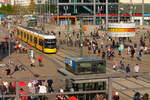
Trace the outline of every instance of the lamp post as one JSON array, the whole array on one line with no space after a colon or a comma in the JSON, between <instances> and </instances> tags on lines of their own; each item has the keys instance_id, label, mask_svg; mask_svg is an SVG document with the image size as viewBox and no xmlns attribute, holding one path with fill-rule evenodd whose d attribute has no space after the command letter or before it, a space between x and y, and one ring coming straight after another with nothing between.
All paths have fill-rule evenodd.
<instances>
[{"instance_id":1,"label":"lamp post","mask_svg":"<svg viewBox=\"0 0 150 100\"><path fill-rule=\"evenodd\" d=\"M67 32L69 32L69 18L66 18L66 22L65 22L67 26ZM65 14L67 17L68 6L64 6Z\"/></svg>"},{"instance_id":2,"label":"lamp post","mask_svg":"<svg viewBox=\"0 0 150 100\"><path fill-rule=\"evenodd\" d=\"M66 16L67 14L68 6L64 6L65 14ZM67 18L66 21L67 23Z\"/></svg>"},{"instance_id":3,"label":"lamp post","mask_svg":"<svg viewBox=\"0 0 150 100\"><path fill-rule=\"evenodd\" d=\"M80 20L80 57L84 56L83 55L83 44L82 35L82 31L83 33L82 29L83 23L82 25L82 20Z\"/></svg>"},{"instance_id":4,"label":"lamp post","mask_svg":"<svg viewBox=\"0 0 150 100\"><path fill-rule=\"evenodd\" d=\"M59 25L59 0L56 0L57 8L57 25Z\"/></svg>"},{"instance_id":5,"label":"lamp post","mask_svg":"<svg viewBox=\"0 0 150 100\"><path fill-rule=\"evenodd\" d=\"M103 8L102 6L98 6L97 10L98 8L98 13L102 14L101 13L101 12ZM100 15L100 16L101 16L102 15ZM101 17L100 18L101 20ZM102 20L101 21L102 23Z\"/></svg>"},{"instance_id":6,"label":"lamp post","mask_svg":"<svg viewBox=\"0 0 150 100\"><path fill-rule=\"evenodd\" d=\"M142 0L142 25L144 25L144 15L145 9L144 0Z\"/></svg>"},{"instance_id":7,"label":"lamp post","mask_svg":"<svg viewBox=\"0 0 150 100\"><path fill-rule=\"evenodd\" d=\"M130 22L134 22L134 18L132 19L134 12L136 9L136 5L135 7L134 5L130 7L130 15L131 19L130 17Z\"/></svg>"},{"instance_id":8,"label":"lamp post","mask_svg":"<svg viewBox=\"0 0 150 100\"><path fill-rule=\"evenodd\" d=\"M118 13L118 23L120 23L121 19L121 12L125 9L123 8L119 8Z\"/></svg>"},{"instance_id":9,"label":"lamp post","mask_svg":"<svg viewBox=\"0 0 150 100\"><path fill-rule=\"evenodd\" d=\"M108 16L109 18L108 13L108 0L106 0L106 5L105 3L106 9L106 31L108 28Z\"/></svg>"},{"instance_id":10,"label":"lamp post","mask_svg":"<svg viewBox=\"0 0 150 100\"><path fill-rule=\"evenodd\" d=\"M9 66L11 64L11 60L9 59L11 59L10 55L11 51L11 41L10 37L11 39L10 35L10 31L11 25L12 24L8 23L8 50L9 62Z\"/></svg>"}]
</instances>

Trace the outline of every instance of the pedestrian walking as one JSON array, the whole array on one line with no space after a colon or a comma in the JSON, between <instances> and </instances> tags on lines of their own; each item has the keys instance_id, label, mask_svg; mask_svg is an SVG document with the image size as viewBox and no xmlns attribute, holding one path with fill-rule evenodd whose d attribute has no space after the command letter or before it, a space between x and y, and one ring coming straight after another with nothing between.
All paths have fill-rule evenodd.
<instances>
[{"instance_id":1,"label":"pedestrian walking","mask_svg":"<svg viewBox=\"0 0 150 100\"><path fill-rule=\"evenodd\" d=\"M98 51L98 55L96 55L100 57L100 56L101 51L99 47Z\"/></svg>"},{"instance_id":2,"label":"pedestrian walking","mask_svg":"<svg viewBox=\"0 0 150 100\"><path fill-rule=\"evenodd\" d=\"M88 54L92 53L91 52L91 46L89 44L88 49Z\"/></svg>"},{"instance_id":3,"label":"pedestrian walking","mask_svg":"<svg viewBox=\"0 0 150 100\"><path fill-rule=\"evenodd\" d=\"M59 30L59 38L61 36L61 32Z\"/></svg>"},{"instance_id":4,"label":"pedestrian walking","mask_svg":"<svg viewBox=\"0 0 150 100\"><path fill-rule=\"evenodd\" d=\"M48 92L54 92L53 85L53 80L49 79L48 81L47 79L47 85L48 83L47 89L48 87Z\"/></svg>"},{"instance_id":5,"label":"pedestrian walking","mask_svg":"<svg viewBox=\"0 0 150 100\"><path fill-rule=\"evenodd\" d=\"M138 54L137 59L141 61L142 55L142 53L143 49L141 47L138 51Z\"/></svg>"},{"instance_id":6,"label":"pedestrian walking","mask_svg":"<svg viewBox=\"0 0 150 100\"><path fill-rule=\"evenodd\" d=\"M142 98L142 100L149 100L149 94L147 93L145 93Z\"/></svg>"},{"instance_id":7,"label":"pedestrian walking","mask_svg":"<svg viewBox=\"0 0 150 100\"><path fill-rule=\"evenodd\" d=\"M31 67L35 67L35 62L34 58L31 58Z\"/></svg>"},{"instance_id":8,"label":"pedestrian walking","mask_svg":"<svg viewBox=\"0 0 150 100\"><path fill-rule=\"evenodd\" d=\"M126 52L128 56L128 54L131 54L131 47L129 45Z\"/></svg>"},{"instance_id":9,"label":"pedestrian walking","mask_svg":"<svg viewBox=\"0 0 150 100\"><path fill-rule=\"evenodd\" d=\"M134 72L138 73L140 71L140 67L137 63L134 68Z\"/></svg>"},{"instance_id":10,"label":"pedestrian walking","mask_svg":"<svg viewBox=\"0 0 150 100\"><path fill-rule=\"evenodd\" d=\"M133 59L135 52L135 50L132 46L131 51L131 56Z\"/></svg>"},{"instance_id":11,"label":"pedestrian walking","mask_svg":"<svg viewBox=\"0 0 150 100\"><path fill-rule=\"evenodd\" d=\"M115 93L112 98L112 100L119 100L120 98L118 92L115 92Z\"/></svg>"},{"instance_id":12,"label":"pedestrian walking","mask_svg":"<svg viewBox=\"0 0 150 100\"><path fill-rule=\"evenodd\" d=\"M134 72L137 73L139 72L140 68L140 67L137 63L134 68ZM139 76L136 76L138 75L134 76L136 78Z\"/></svg>"},{"instance_id":13,"label":"pedestrian walking","mask_svg":"<svg viewBox=\"0 0 150 100\"><path fill-rule=\"evenodd\" d=\"M141 100L141 94L138 92L137 91L134 95L133 100Z\"/></svg>"},{"instance_id":14,"label":"pedestrian walking","mask_svg":"<svg viewBox=\"0 0 150 100\"><path fill-rule=\"evenodd\" d=\"M5 72L6 70L6 75L10 75L11 71L11 69L10 68L6 68Z\"/></svg>"},{"instance_id":15,"label":"pedestrian walking","mask_svg":"<svg viewBox=\"0 0 150 100\"><path fill-rule=\"evenodd\" d=\"M43 58L41 55L39 56L38 57L39 66L42 66L42 62Z\"/></svg>"},{"instance_id":16,"label":"pedestrian walking","mask_svg":"<svg viewBox=\"0 0 150 100\"><path fill-rule=\"evenodd\" d=\"M115 71L117 71L118 70L117 65L117 63L115 63L112 65L112 69Z\"/></svg>"},{"instance_id":17,"label":"pedestrian walking","mask_svg":"<svg viewBox=\"0 0 150 100\"><path fill-rule=\"evenodd\" d=\"M121 54L122 50L120 46L118 49L118 55L121 56L122 54L122 52Z\"/></svg>"},{"instance_id":18,"label":"pedestrian walking","mask_svg":"<svg viewBox=\"0 0 150 100\"><path fill-rule=\"evenodd\" d=\"M102 59L105 59L106 54L104 50L102 53Z\"/></svg>"},{"instance_id":19,"label":"pedestrian walking","mask_svg":"<svg viewBox=\"0 0 150 100\"><path fill-rule=\"evenodd\" d=\"M126 73L127 73L131 72L129 63L126 67Z\"/></svg>"}]
</instances>

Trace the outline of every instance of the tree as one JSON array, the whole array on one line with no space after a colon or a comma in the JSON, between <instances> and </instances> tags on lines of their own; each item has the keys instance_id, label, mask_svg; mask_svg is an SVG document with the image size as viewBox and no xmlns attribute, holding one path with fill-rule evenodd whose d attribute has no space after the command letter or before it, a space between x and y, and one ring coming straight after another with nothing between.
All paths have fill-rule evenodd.
<instances>
[{"instance_id":1,"label":"tree","mask_svg":"<svg viewBox=\"0 0 150 100\"><path fill-rule=\"evenodd\" d=\"M36 4L35 4L34 0L30 0L30 5L28 7L29 14L30 12L31 14L35 12L36 8Z\"/></svg>"},{"instance_id":2,"label":"tree","mask_svg":"<svg viewBox=\"0 0 150 100\"><path fill-rule=\"evenodd\" d=\"M0 9L0 13L2 14L9 15L7 14L12 14L13 12L14 11L12 6L10 5L2 5L2 7Z\"/></svg>"},{"instance_id":3,"label":"tree","mask_svg":"<svg viewBox=\"0 0 150 100\"><path fill-rule=\"evenodd\" d=\"M45 4L38 4L37 7L37 11L41 13L47 13L51 12L52 13L56 13L57 12L56 5L54 4L47 3Z\"/></svg>"}]
</instances>

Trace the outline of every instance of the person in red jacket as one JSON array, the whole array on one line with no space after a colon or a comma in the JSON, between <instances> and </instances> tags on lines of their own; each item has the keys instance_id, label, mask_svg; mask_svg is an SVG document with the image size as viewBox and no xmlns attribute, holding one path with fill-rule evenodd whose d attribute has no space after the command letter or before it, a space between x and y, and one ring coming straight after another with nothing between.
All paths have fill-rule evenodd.
<instances>
[{"instance_id":1,"label":"person in red jacket","mask_svg":"<svg viewBox=\"0 0 150 100\"><path fill-rule=\"evenodd\" d=\"M42 62L43 58L41 55L39 56L38 57L39 66L42 66Z\"/></svg>"},{"instance_id":2,"label":"person in red jacket","mask_svg":"<svg viewBox=\"0 0 150 100\"><path fill-rule=\"evenodd\" d=\"M28 100L28 96L20 96L20 99L23 100ZM25 95L26 93L21 87L20 91L20 95Z\"/></svg>"}]
</instances>

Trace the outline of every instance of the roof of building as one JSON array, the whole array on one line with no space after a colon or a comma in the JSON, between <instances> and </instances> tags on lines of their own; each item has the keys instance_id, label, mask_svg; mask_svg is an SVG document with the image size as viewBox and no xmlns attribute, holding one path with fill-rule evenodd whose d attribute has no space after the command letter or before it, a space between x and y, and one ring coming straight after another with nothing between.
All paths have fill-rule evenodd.
<instances>
[{"instance_id":1,"label":"roof of building","mask_svg":"<svg viewBox=\"0 0 150 100\"><path fill-rule=\"evenodd\" d=\"M75 60L73 61L80 62L85 62L98 61L102 61L102 59L98 57L66 57L66 59Z\"/></svg>"}]
</instances>

